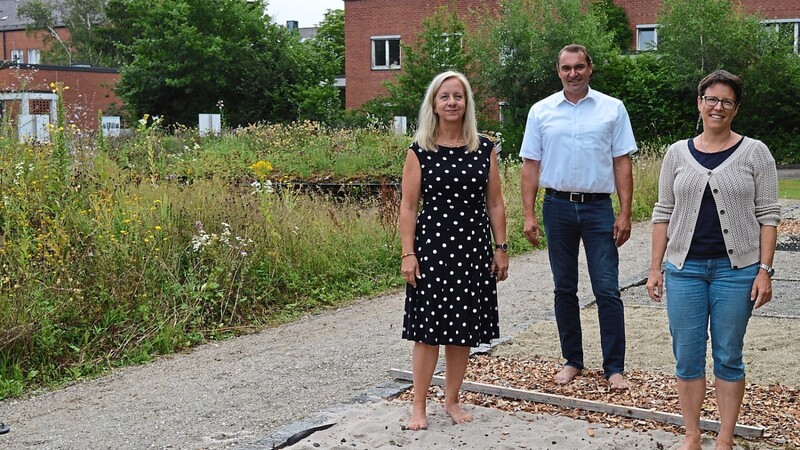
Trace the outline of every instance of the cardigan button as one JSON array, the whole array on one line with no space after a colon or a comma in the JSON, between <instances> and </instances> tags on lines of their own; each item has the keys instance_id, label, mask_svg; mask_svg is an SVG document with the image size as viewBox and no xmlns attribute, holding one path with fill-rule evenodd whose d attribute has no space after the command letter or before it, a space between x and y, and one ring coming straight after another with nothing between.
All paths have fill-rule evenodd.
<instances>
[{"instance_id":1,"label":"cardigan button","mask_svg":"<svg viewBox=\"0 0 800 450\"><path fill-rule=\"evenodd\" d=\"M734 250L733 249L729 249L728 252L729 254L733 254L734 252Z\"/></svg>"}]
</instances>

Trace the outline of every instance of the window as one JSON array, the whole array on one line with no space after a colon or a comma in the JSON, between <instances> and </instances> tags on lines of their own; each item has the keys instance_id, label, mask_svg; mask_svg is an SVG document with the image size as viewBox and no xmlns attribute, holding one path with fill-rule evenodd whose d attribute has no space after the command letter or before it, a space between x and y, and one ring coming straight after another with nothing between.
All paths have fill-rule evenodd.
<instances>
[{"instance_id":1,"label":"window","mask_svg":"<svg viewBox=\"0 0 800 450\"><path fill-rule=\"evenodd\" d=\"M29 49L27 53L28 63L29 64L40 64L40 50L38 49Z\"/></svg>"},{"instance_id":2,"label":"window","mask_svg":"<svg viewBox=\"0 0 800 450\"><path fill-rule=\"evenodd\" d=\"M653 24L648 24L646 25L637 25L637 40L636 49L639 51L649 51L657 49L657 25Z\"/></svg>"},{"instance_id":3,"label":"window","mask_svg":"<svg viewBox=\"0 0 800 450\"><path fill-rule=\"evenodd\" d=\"M799 53L800 42L800 19L777 19L763 22L769 29L779 33L780 39L784 40L792 45L794 53Z\"/></svg>"},{"instance_id":4,"label":"window","mask_svg":"<svg viewBox=\"0 0 800 450\"><path fill-rule=\"evenodd\" d=\"M19 63L23 63L24 61L24 52L21 50L11 50L10 58L11 62Z\"/></svg>"},{"instance_id":5,"label":"window","mask_svg":"<svg viewBox=\"0 0 800 450\"><path fill-rule=\"evenodd\" d=\"M372 38L372 69L399 69L401 65L400 36L377 36Z\"/></svg>"}]
</instances>

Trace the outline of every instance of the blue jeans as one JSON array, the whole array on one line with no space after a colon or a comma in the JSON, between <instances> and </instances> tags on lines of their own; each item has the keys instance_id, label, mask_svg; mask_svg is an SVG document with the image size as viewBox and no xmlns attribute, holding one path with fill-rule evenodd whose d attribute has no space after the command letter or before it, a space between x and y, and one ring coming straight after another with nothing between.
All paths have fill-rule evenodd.
<instances>
[{"instance_id":1,"label":"blue jeans","mask_svg":"<svg viewBox=\"0 0 800 450\"><path fill-rule=\"evenodd\" d=\"M676 361L676 376L684 381L705 377L707 341L710 333L715 377L727 382L736 382L745 378L742 354L745 332L754 304L750 299L750 294L758 269L758 263L739 269L732 269L729 257L711 259L686 259L682 271L667 261L665 268L665 289L667 300L667 311L673 343L673 350Z\"/></svg>"},{"instance_id":2,"label":"blue jeans","mask_svg":"<svg viewBox=\"0 0 800 450\"><path fill-rule=\"evenodd\" d=\"M543 204L543 217L550 263L555 287L554 291L555 297L554 306L563 357L568 365L580 369L584 367L579 301L577 296L578 280L578 260L580 241L584 244L592 290L597 303L605 378L624 371L625 344L624 311L618 285L619 257L613 236L613 226L615 218L610 198L584 203L575 203L545 194Z\"/></svg>"}]
</instances>

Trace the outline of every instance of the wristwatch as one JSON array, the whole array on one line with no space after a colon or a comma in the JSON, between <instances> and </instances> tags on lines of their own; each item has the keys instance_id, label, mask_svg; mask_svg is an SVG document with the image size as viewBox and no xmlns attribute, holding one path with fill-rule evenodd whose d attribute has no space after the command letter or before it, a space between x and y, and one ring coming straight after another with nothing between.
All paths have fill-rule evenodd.
<instances>
[{"instance_id":1,"label":"wristwatch","mask_svg":"<svg viewBox=\"0 0 800 450\"><path fill-rule=\"evenodd\" d=\"M495 244L495 248L498 250L507 251L508 249L508 244L504 242L505 243L497 243Z\"/></svg>"},{"instance_id":2,"label":"wristwatch","mask_svg":"<svg viewBox=\"0 0 800 450\"><path fill-rule=\"evenodd\" d=\"M770 266L763 263L759 263L759 269L761 269L765 270L770 278L772 278L775 272L774 268Z\"/></svg>"}]
</instances>

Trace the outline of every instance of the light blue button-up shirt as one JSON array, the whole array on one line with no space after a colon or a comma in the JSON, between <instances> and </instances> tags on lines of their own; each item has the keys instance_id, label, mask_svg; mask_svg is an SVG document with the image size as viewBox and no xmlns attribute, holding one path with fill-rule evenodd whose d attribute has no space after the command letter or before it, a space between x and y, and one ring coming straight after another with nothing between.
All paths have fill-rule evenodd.
<instances>
[{"instance_id":1,"label":"light blue button-up shirt","mask_svg":"<svg viewBox=\"0 0 800 450\"><path fill-rule=\"evenodd\" d=\"M540 161L539 187L569 192L598 193L614 193L615 189L613 158L638 151L627 111L621 101L590 88L588 94L575 104L568 101L562 90L534 104L529 113L520 153L522 158Z\"/></svg>"}]
</instances>

